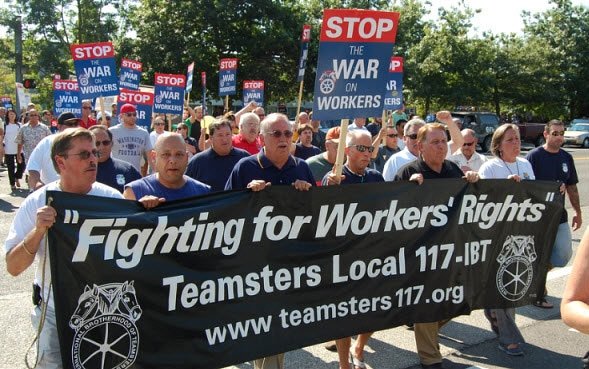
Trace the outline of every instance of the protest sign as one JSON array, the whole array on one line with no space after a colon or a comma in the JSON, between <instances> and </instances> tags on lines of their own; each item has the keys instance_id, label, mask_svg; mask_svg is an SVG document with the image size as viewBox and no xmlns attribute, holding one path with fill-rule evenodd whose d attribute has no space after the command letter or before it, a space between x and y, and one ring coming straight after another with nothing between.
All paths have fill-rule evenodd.
<instances>
[{"instance_id":1,"label":"protest sign","mask_svg":"<svg viewBox=\"0 0 589 369\"><path fill-rule=\"evenodd\" d=\"M389 71L389 80L386 87L386 93L384 101L384 108L387 110L395 110L403 108L403 57L392 57L390 62Z\"/></svg>"},{"instance_id":2,"label":"protest sign","mask_svg":"<svg viewBox=\"0 0 589 369\"><path fill-rule=\"evenodd\" d=\"M308 45L310 40L311 30L311 26L307 25L304 25L301 37L301 53L299 61L299 65L297 79L298 82L302 82L304 79L305 69L306 71L306 65L308 57Z\"/></svg>"},{"instance_id":3,"label":"protest sign","mask_svg":"<svg viewBox=\"0 0 589 369\"><path fill-rule=\"evenodd\" d=\"M264 80L247 80L249 81L244 81L243 86L243 103L245 107L249 102L254 101L259 107L264 105Z\"/></svg>"},{"instance_id":4,"label":"protest sign","mask_svg":"<svg viewBox=\"0 0 589 369\"><path fill-rule=\"evenodd\" d=\"M137 202L56 192L47 193L58 215L55 223L49 230L49 249L61 351L65 368L123 367L158 368L217 368L363 332L380 330L411 322L434 322L485 307L503 308L527 305L535 299L541 276L546 272L563 205L555 182L530 181L486 180L471 184L461 179L426 180L420 187L410 181L312 188L309 192L294 191L290 186L274 186L261 192L231 191L166 203L147 211ZM110 352L99 351L107 344Z\"/></svg>"},{"instance_id":5,"label":"protest sign","mask_svg":"<svg viewBox=\"0 0 589 369\"><path fill-rule=\"evenodd\" d=\"M82 99L91 99L102 96L113 96L119 94L118 79L116 73L116 69L114 48L111 42L102 42L100 43L76 44L70 47L80 91L80 95Z\"/></svg>"},{"instance_id":6,"label":"protest sign","mask_svg":"<svg viewBox=\"0 0 589 369\"><path fill-rule=\"evenodd\" d=\"M149 131L151 130L151 121L154 99L154 93L135 90L121 89L117 103L117 111L121 111L121 106L127 103L134 104L137 108L137 119L136 124L144 128Z\"/></svg>"},{"instance_id":7,"label":"protest sign","mask_svg":"<svg viewBox=\"0 0 589 369\"><path fill-rule=\"evenodd\" d=\"M220 60L219 81L219 96L227 96L236 94L237 78L237 72L238 58L225 58Z\"/></svg>"},{"instance_id":8,"label":"protest sign","mask_svg":"<svg viewBox=\"0 0 589 369\"><path fill-rule=\"evenodd\" d=\"M187 69L187 79L185 91L187 92L191 92L192 91L193 77L194 62L190 64Z\"/></svg>"},{"instance_id":9,"label":"protest sign","mask_svg":"<svg viewBox=\"0 0 589 369\"><path fill-rule=\"evenodd\" d=\"M383 101L387 86L383 81L387 77L398 25L399 13L367 10L326 9L324 13L321 33L313 102L313 115L315 119L324 120L346 118L381 116L384 106Z\"/></svg>"},{"instance_id":10,"label":"protest sign","mask_svg":"<svg viewBox=\"0 0 589 369\"><path fill-rule=\"evenodd\" d=\"M153 111L157 113L175 114L182 115L184 103L184 94L186 79L186 75L167 74L155 73L155 99Z\"/></svg>"},{"instance_id":11,"label":"protest sign","mask_svg":"<svg viewBox=\"0 0 589 369\"><path fill-rule=\"evenodd\" d=\"M79 90L78 81L68 80L54 79L53 82L54 103L53 114L57 116L64 112L70 112L81 118L82 113L81 108L82 107Z\"/></svg>"},{"instance_id":12,"label":"protest sign","mask_svg":"<svg viewBox=\"0 0 589 369\"><path fill-rule=\"evenodd\" d=\"M138 90L140 85L142 70L142 63L134 60L123 59L121 60L120 77L119 84L120 88L124 88L132 90Z\"/></svg>"}]
</instances>

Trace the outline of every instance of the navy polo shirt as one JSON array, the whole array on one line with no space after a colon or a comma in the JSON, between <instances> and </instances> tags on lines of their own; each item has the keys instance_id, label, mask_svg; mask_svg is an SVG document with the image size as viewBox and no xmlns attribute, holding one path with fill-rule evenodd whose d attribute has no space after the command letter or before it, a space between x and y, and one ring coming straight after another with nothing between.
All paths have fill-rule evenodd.
<instances>
[{"instance_id":1,"label":"navy polo shirt","mask_svg":"<svg viewBox=\"0 0 589 369\"><path fill-rule=\"evenodd\" d=\"M342 173L346 178L339 184L352 184L365 183L384 182L384 179L380 172L370 168L365 169L364 175L359 175L351 171L347 165L344 165L342 169ZM323 187L327 185L327 178L329 174L328 172L323 178L322 183Z\"/></svg>"},{"instance_id":2,"label":"navy polo shirt","mask_svg":"<svg viewBox=\"0 0 589 369\"><path fill-rule=\"evenodd\" d=\"M98 162L96 181L104 184L116 189L122 193L126 184L141 178L141 175L133 165L125 161L110 157L110 158L103 162Z\"/></svg>"},{"instance_id":3,"label":"navy polo shirt","mask_svg":"<svg viewBox=\"0 0 589 369\"><path fill-rule=\"evenodd\" d=\"M216 192L223 191L226 183L231 172L238 161L251 155L246 151L238 148L232 148L228 155L222 156L218 154L211 148L206 150L197 154L190 159L186 171L186 175L201 182L208 184L211 188L211 192Z\"/></svg>"},{"instance_id":4,"label":"navy polo shirt","mask_svg":"<svg viewBox=\"0 0 589 369\"><path fill-rule=\"evenodd\" d=\"M273 185L290 185L297 180L303 180L315 186L315 180L306 162L296 157L290 156L284 166L280 169L274 166L270 160L266 157L264 148L259 153L240 160L235 166L225 186L225 190L238 189L245 189L250 182L254 180L262 180L269 182Z\"/></svg>"},{"instance_id":5,"label":"navy polo shirt","mask_svg":"<svg viewBox=\"0 0 589 369\"><path fill-rule=\"evenodd\" d=\"M315 146L307 147L297 142L295 151L294 156L303 159L301 160L305 160L311 157L321 153L321 151L319 148Z\"/></svg>"},{"instance_id":6,"label":"navy polo shirt","mask_svg":"<svg viewBox=\"0 0 589 369\"><path fill-rule=\"evenodd\" d=\"M431 169L422 158L417 159L407 164L401 168L395 177L395 181L402 180L409 180L413 174L421 173L424 179L458 178L462 178L464 174L460 168L455 163L448 160L444 160L441 171L439 173Z\"/></svg>"}]
</instances>

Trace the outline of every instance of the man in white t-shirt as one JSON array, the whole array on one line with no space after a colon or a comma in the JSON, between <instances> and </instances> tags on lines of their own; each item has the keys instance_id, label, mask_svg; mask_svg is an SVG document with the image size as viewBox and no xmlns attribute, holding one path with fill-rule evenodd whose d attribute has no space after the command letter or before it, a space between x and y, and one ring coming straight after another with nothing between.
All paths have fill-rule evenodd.
<instances>
[{"instance_id":1,"label":"man in white t-shirt","mask_svg":"<svg viewBox=\"0 0 589 369\"><path fill-rule=\"evenodd\" d=\"M31 318L35 327L39 324L42 309L46 306L46 314L42 330L39 336L39 351L43 353L39 358L36 368L62 368L62 363L57 332L53 295L50 291L51 281L50 262L44 261L46 248L45 242L47 230L54 224L57 215L55 209L46 204L46 191L61 191L84 195L85 194L115 198L123 198L119 191L95 181L98 155L92 132L82 128L77 128L58 133L53 142L50 156L60 176L59 180L48 184L27 197L15 215L5 243L5 257L7 271L14 276L18 276L32 265L36 265L34 296L35 304ZM43 272L41 265L46 265ZM45 283L41 286L43 277Z\"/></svg>"},{"instance_id":2,"label":"man in white t-shirt","mask_svg":"<svg viewBox=\"0 0 589 369\"><path fill-rule=\"evenodd\" d=\"M112 134L113 138L112 157L131 163L144 177L147 173L147 163L152 168L154 168L153 162L149 154L152 150L152 146L149 134L146 130L136 125L137 117L137 110L135 105L129 104L125 104L121 106L119 118L120 124L108 129ZM146 164L142 167L142 159L144 159Z\"/></svg>"},{"instance_id":3,"label":"man in white t-shirt","mask_svg":"<svg viewBox=\"0 0 589 369\"><path fill-rule=\"evenodd\" d=\"M53 164L51 156L51 147L56 135L51 135L42 139L32 152L27 164L26 170L29 172L28 182L31 193L32 192L43 185L58 180L59 176ZM61 132L68 128L75 128L79 126L81 119L76 117L72 112L63 112L58 118L58 130Z\"/></svg>"},{"instance_id":4,"label":"man in white t-shirt","mask_svg":"<svg viewBox=\"0 0 589 369\"><path fill-rule=\"evenodd\" d=\"M405 165L417 159L419 155L417 136L418 130L426 124L422 119L412 119L404 126L404 135L403 139L405 144L405 148L402 151L391 156L386 162L383 169L383 176L386 181L393 181L399 169Z\"/></svg>"},{"instance_id":5,"label":"man in white t-shirt","mask_svg":"<svg viewBox=\"0 0 589 369\"><path fill-rule=\"evenodd\" d=\"M448 160L452 161L460 167L465 174L468 171L478 171L482 164L487 161L486 157L476 152L477 140L478 142L475 132L471 129L463 129L461 133L464 140L463 146L452 155L448 156Z\"/></svg>"}]
</instances>

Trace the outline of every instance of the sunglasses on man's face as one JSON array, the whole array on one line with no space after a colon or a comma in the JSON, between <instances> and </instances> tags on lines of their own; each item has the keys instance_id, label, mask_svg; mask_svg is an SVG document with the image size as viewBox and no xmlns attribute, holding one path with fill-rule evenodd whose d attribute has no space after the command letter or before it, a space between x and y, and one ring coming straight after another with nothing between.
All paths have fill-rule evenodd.
<instances>
[{"instance_id":1,"label":"sunglasses on man's face","mask_svg":"<svg viewBox=\"0 0 589 369\"><path fill-rule=\"evenodd\" d=\"M289 130L282 131L276 130L268 133L268 135L269 135L275 138L279 138L283 136L283 134L286 138L290 138L293 136L293 132Z\"/></svg>"},{"instance_id":2,"label":"sunglasses on man's face","mask_svg":"<svg viewBox=\"0 0 589 369\"><path fill-rule=\"evenodd\" d=\"M370 153L372 153L374 151L374 147L373 146L359 145L353 145L349 147L354 147L357 151L362 153L366 151L367 151Z\"/></svg>"},{"instance_id":3,"label":"sunglasses on man's face","mask_svg":"<svg viewBox=\"0 0 589 369\"><path fill-rule=\"evenodd\" d=\"M406 135L404 136L407 137L410 139L415 140L417 139L417 135L415 132L414 134Z\"/></svg>"},{"instance_id":4,"label":"sunglasses on man's face","mask_svg":"<svg viewBox=\"0 0 589 369\"><path fill-rule=\"evenodd\" d=\"M96 146L98 147L102 145L103 146L108 146L112 143L111 142L110 140L103 140L101 141L97 140L96 142Z\"/></svg>"},{"instance_id":5,"label":"sunglasses on man's face","mask_svg":"<svg viewBox=\"0 0 589 369\"><path fill-rule=\"evenodd\" d=\"M92 155L97 158L101 157L100 156L100 152L98 150L86 151L87 150L77 153L63 154L62 156L66 158L69 156L80 156L78 157L82 160L86 160L89 159Z\"/></svg>"},{"instance_id":6,"label":"sunglasses on man's face","mask_svg":"<svg viewBox=\"0 0 589 369\"><path fill-rule=\"evenodd\" d=\"M392 138L397 138L398 136L398 134L387 134L387 137Z\"/></svg>"},{"instance_id":7,"label":"sunglasses on man's face","mask_svg":"<svg viewBox=\"0 0 589 369\"><path fill-rule=\"evenodd\" d=\"M550 134L553 136L557 137L558 136L564 136L565 131L552 131Z\"/></svg>"},{"instance_id":8,"label":"sunglasses on man's face","mask_svg":"<svg viewBox=\"0 0 589 369\"><path fill-rule=\"evenodd\" d=\"M474 144L474 142L466 143L466 141L463 145L463 146L468 147L473 146Z\"/></svg>"}]
</instances>

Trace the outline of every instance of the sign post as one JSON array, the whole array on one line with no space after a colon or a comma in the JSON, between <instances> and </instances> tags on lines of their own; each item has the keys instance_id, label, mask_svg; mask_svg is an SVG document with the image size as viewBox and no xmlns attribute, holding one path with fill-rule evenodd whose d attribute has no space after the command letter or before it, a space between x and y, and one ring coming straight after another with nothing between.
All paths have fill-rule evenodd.
<instances>
[{"instance_id":1,"label":"sign post","mask_svg":"<svg viewBox=\"0 0 589 369\"><path fill-rule=\"evenodd\" d=\"M309 25L304 25L301 37L301 54L299 64L297 80L300 84L299 85L299 91L297 105L297 109L295 119L295 123L294 132L298 129L299 118L299 114L301 109L304 79L308 54L308 45L310 40L310 36L311 28Z\"/></svg>"},{"instance_id":2,"label":"sign post","mask_svg":"<svg viewBox=\"0 0 589 369\"><path fill-rule=\"evenodd\" d=\"M186 103L187 107L189 105L190 99L190 92L192 91L193 77L194 62L188 66L187 71L187 77L186 88L185 90L187 94Z\"/></svg>"}]
</instances>

